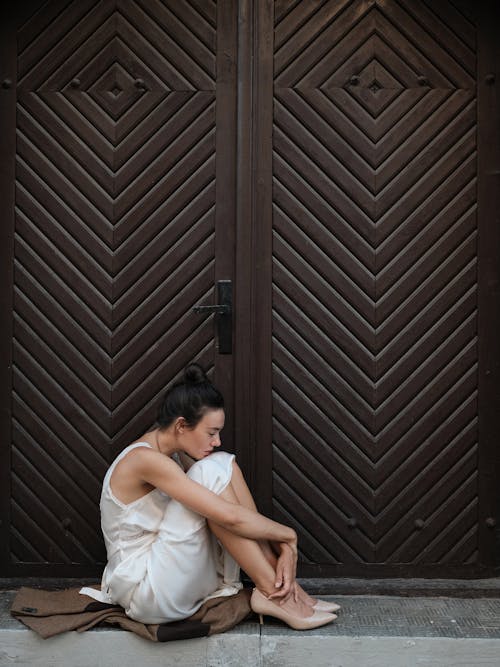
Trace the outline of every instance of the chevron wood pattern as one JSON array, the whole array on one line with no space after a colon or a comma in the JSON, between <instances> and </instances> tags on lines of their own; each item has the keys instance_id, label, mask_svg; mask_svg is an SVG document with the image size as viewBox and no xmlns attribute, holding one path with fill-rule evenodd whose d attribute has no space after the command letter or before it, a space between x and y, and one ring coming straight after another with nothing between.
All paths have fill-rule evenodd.
<instances>
[{"instance_id":1,"label":"chevron wood pattern","mask_svg":"<svg viewBox=\"0 0 500 667\"><path fill-rule=\"evenodd\" d=\"M475 26L451 3L408 0L328 0L324 2L275 2L273 173L273 392L274 433L273 499L276 519L290 522L300 533L304 565L409 564L413 567L475 563L478 549L477 416L477 283Z\"/></svg>"},{"instance_id":2,"label":"chevron wood pattern","mask_svg":"<svg viewBox=\"0 0 500 667\"><path fill-rule=\"evenodd\" d=\"M201 320L190 311L195 303L210 299L214 280L216 41L216 5L211 1L110 0L51 0L19 31L16 188L12 530L12 560L21 563L93 564L103 558L99 528L98 503L101 479L108 464L120 448L131 441L154 421L157 401L166 384L193 357L213 366L213 332L210 320Z\"/></svg>"}]
</instances>

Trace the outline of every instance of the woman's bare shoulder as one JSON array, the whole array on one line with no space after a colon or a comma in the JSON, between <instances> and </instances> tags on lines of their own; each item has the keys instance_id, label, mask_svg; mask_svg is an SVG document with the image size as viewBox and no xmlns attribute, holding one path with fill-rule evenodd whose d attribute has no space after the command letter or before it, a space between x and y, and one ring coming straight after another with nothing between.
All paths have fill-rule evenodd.
<instances>
[{"instance_id":1,"label":"woman's bare shoulder","mask_svg":"<svg viewBox=\"0 0 500 667\"><path fill-rule=\"evenodd\" d=\"M117 498L126 503L131 502L151 491L156 485L149 481L158 473L167 481L177 474L184 475L183 471L174 461L148 446L132 448L118 463L112 473L110 480L111 489Z\"/></svg>"},{"instance_id":2,"label":"woman's bare shoulder","mask_svg":"<svg viewBox=\"0 0 500 667\"><path fill-rule=\"evenodd\" d=\"M144 465L151 465L155 466L168 467L172 466L178 469L180 469L176 462L169 457L162 453L145 442L137 442L136 445L144 445L142 446L137 446L130 450L122 459L119 463L124 463L131 466Z\"/></svg>"}]
</instances>

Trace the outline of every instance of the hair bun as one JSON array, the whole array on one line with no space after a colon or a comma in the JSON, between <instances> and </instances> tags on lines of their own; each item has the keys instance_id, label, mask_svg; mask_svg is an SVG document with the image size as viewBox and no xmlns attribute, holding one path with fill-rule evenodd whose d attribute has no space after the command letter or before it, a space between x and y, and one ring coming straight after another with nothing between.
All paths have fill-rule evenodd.
<instances>
[{"instance_id":1,"label":"hair bun","mask_svg":"<svg viewBox=\"0 0 500 667\"><path fill-rule=\"evenodd\" d=\"M184 373L184 379L185 383L190 384L199 384L208 381L205 371L199 365L195 363L191 363L185 368Z\"/></svg>"}]
</instances>

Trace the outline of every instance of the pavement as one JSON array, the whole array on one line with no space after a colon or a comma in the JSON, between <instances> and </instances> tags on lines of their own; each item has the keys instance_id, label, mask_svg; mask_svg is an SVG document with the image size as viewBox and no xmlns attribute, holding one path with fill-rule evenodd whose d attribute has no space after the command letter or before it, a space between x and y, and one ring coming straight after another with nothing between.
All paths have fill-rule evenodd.
<instances>
[{"instance_id":1,"label":"pavement","mask_svg":"<svg viewBox=\"0 0 500 667\"><path fill-rule=\"evenodd\" d=\"M326 599L335 599L342 607L336 622L319 629L299 632L291 630L280 622L266 618L263 627L255 619L241 624L229 632L207 638L156 644L119 629L102 627L82 633L70 632L44 641L11 616L9 610L16 590L2 590L0 594L0 666L55 667L155 667L163 666L190 667L492 667L500 667L500 597L474 597L378 595L350 595L322 596Z\"/></svg>"}]
</instances>

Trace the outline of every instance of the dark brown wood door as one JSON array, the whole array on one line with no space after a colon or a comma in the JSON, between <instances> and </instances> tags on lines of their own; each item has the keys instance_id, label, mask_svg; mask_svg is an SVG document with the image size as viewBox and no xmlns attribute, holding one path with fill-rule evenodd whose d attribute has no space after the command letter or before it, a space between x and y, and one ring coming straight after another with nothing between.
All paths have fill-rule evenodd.
<instances>
[{"instance_id":1,"label":"dark brown wood door","mask_svg":"<svg viewBox=\"0 0 500 667\"><path fill-rule=\"evenodd\" d=\"M263 243L272 290L262 302L272 346L268 351L272 389L272 428L261 433L261 442L272 439L272 450L261 445L266 464L258 489L277 519L294 525L301 538L302 574L309 576L355 574L472 576L493 566L498 487L492 476L499 463L493 442L498 436L498 393L487 378L498 369L498 353L491 326L498 327L498 304L488 290L498 290L498 262L490 243L498 249L497 184L499 153L494 86L498 59L493 32L487 28L497 10L491 2L474 15L473 3L370 0L275 3L272 9L261 3L257 20L272 46L257 63L261 84L273 99L258 129L258 139L265 148L262 164L273 172L261 196L272 209L272 236Z\"/></svg>"},{"instance_id":2,"label":"dark brown wood door","mask_svg":"<svg viewBox=\"0 0 500 667\"><path fill-rule=\"evenodd\" d=\"M237 452L263 510L298 528L303 576L350 574L472 576L492 571L498 507L499 328L499 169L497 8L489 3L401 0L253 1L161 0L11 3L3 25L0 119L7 132L1 194L7 212L2 230L2 305L6 311L1 356L6 373L2 393L2 559L5 574L97 574L103 555L97 504L103 472L117 451L152 423L157 400L167 382L193 357L210 367L229 401L225 445ZM234 355L218 355L212 322L192 313L193 305L214 302L214 283L221 278L235 281Z\"/></svg>"},{"instance_id":3,"label":"dark brown wood door","mask_svg":"<svg viewBox=\"0 0 500 667\"><path fill-rule=\"evenodd\" d=\"M167 383L193 358L216 374L231 404L230 358L216 353L213 320L192 313L193 305L213 302L215 281L232 278L231 230L217 235L224 247L216 247L216 227L231 218L234 205L234 8L229 2L218 7L212 2L75 1L36 3L7 8L4 22L7 66L3 91L12 172L6 176L14 189L15 217L13 240L4 250L11 271L10 286L13 309L12 337L3 350L12 355L11 422L2 441L4 474L12 482L4 485L3 559L9 573L65 573L98 572L104 556L100 532L98 502L103 474L115 454L154 422L157 403ZM232 447L231 424L226 429L226 445Z\"/></svg>"}]
</instances>

